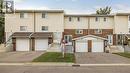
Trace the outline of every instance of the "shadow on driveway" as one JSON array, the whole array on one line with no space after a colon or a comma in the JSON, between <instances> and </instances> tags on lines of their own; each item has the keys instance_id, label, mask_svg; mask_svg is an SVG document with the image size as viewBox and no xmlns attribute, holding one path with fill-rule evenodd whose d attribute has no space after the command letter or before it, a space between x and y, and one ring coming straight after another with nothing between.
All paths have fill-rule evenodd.
<instances>
[{"instance_id":1,"label":"shadow on driveway","mask_svg":"<svg viewBox=\"0 0 130 73\"><path fill-rule=\"evenodd\" d=\"M5 62L11 63L15 63L26 62L30 62L37 57L46 52L41 51L43 52L39 51L41 52L35 52L37 51L33 52L32 51L30 52L10 52L0 53L0 63L5 63L3 62L7 63Z\"/></svg>"}]
</instances>

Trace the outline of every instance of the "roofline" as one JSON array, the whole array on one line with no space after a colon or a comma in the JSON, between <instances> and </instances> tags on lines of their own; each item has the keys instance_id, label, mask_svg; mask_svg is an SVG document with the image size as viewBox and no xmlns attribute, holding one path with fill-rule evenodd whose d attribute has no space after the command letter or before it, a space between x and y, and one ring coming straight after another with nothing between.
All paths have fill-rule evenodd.
<instances>
[{"instance_id":1,"label":"roofline","mask_svg":"<svg viewBox=\"0 0 130 73\"><path fill-rule=\"evenodd\" d=\"M85 36L84 36L72 39L72 40L76 40L87 37L92 37L97 38L103 40L108 40L105 38L93 35L87 35Z\"/></svg>"},{"instance_id":2,"label":"roofline","mask_svg":"<svg viewBox=\"0 0 130 73\"><path fill-rule=\"evenodd\" d=\"M113 14L104 15L92 14L65 14L65 16L69 16L76 17L80 16L81 17L87 17L85 16L90 17L97 17L95 16L100 17L108 17L121 16L125 16L130 15L130 13L117 13ZM57 9L53 10L55 9L50 10L52 9L42 10L34 9L30 10L26 9L16 9L14 12L18 13L23 12L31 12L29 13L39 12L39 13L43 12L56 13L64 13L65 11L61 9L59 9L55 10Z\"/></svg>"},{"instance_id":3,"label":"roofline","mask_svg":"<svg viewBox=\"0 0 130 73\"><path fill-rule=\"evenodd\" d=\"M65 14L66 17L70 16L73 17L79 17L77 16L84 17L113 17L115 16L111 14L109 15L103 15L91 14Z\"/></svg>"},{"instance_id":4,"label":"roofline","mask_svg":"<svg viewBox=\"0 0 130 73\"><path fill-rule=\"evenodd\" d=\"M130 13L116 13L117 16L123 16L121 15L125 16L130 15Z\"/></svg>"},{"instance_id":5,"label":"roofline","mask_svg":"<svg viewBox=\"0 0 130 73\"><path fill-rule=\"evenodd\" d=\"M41 12L39 13L43 12L56 13L64 13L64 10L15 10L16 13L23 12L31 12L29 13L37 12Z\"/></svg>"}]
</instances>

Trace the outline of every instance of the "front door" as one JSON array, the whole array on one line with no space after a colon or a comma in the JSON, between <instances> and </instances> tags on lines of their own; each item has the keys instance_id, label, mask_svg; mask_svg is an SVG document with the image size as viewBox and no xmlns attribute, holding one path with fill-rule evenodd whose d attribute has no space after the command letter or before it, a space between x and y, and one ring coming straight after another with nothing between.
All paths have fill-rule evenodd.
<instances>
[{"instance_id":1,"label":"front door","mask_svg":"<svg viewBox=\"0 0 130 73\"><path fill-rule=\"evenodd\" d=\"M72 45L72 35L65 35L64 38L65 42L69 45Z\"/></svg>"},{"instance_id":2,"label":"front door","mask_svg":"<svg viewBox=\"0 0 130 73\"><path fill-rule=\"evenodd\" d=\"M107 36L108 40L108 44L110 45L113 45L113 35L109 35Z\"/></svg>"}]
</instances>

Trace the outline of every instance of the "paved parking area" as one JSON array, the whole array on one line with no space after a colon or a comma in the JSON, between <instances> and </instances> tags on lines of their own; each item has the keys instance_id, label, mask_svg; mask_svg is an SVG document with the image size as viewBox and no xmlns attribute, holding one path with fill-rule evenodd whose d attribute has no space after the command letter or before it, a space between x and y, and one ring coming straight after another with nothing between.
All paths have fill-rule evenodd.
<instances>
[{"instance_id":1,"label":"paved parking area","mask_svg":"<svg viewBox=\"0 0 130 73\"><path fill-rule=\"evenodd\" d=\"M117 55L108 53L76 53L75 55L76 59L76 63L81 64L125 64L129 63L130 65L130 59Z\"/></svg>"},{"instance_id":2,"label":"paved parking area","mask_svg":"<svg viewBox=\"0 0 130 73\"><path fill-rule=\"evenodd\" d=\"M41 52L33 52L29 51L31 52L8 52L0 53L0 63L8 62L11 63L24 62L29 62L36 58L37 57L44 53L43 51Z\"/></svg>"}]
</instances>

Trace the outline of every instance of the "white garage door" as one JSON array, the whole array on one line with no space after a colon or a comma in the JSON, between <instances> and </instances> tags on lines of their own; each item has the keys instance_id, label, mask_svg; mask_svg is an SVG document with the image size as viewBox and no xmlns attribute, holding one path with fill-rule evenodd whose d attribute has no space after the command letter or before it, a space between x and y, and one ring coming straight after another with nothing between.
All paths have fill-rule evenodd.
<instances>
[{"instance_id":1,"label":"white garage door","mask_svg":"<svg viewBox=\"0 0 130 73\"><path fill-rule=\"evenodd\" d=\"M42 51L47 50L48 46L48 39L35 39L35 50L38 51Z\"/></svg>"},{"instance_id":2,"label":"white garage door","mask_svg":"<svg viewBox=\"0 0 130 73\"><path fill-rule=\"evenodd\" d=\"M102 40L100 41L92 41L92 52L104 52L104 45Z\"/></svg>"},{"instance_id":3,"label":"white garage door","mask_svg":"<svg viewBox=\"0 0 130 73\"><path fill-rule=\"evenodd\" d=\"M16 39L16 51L29 51L29 39Z\"/></svg>"},{"instance_id":4,"label":"white garage door","mask_svg":"<svg viewBox=\"0 0 130 73\"><path fill-rule=\"evenodd\" d=\"M77 41L76 44L76 52L88 52L88 45L87 41Z\"/></svg>"}]
</instances>

